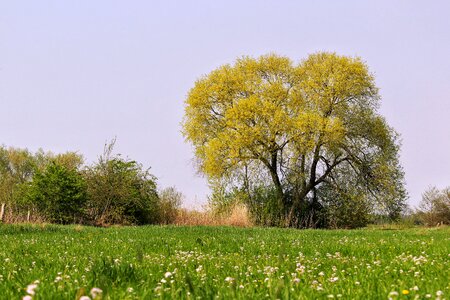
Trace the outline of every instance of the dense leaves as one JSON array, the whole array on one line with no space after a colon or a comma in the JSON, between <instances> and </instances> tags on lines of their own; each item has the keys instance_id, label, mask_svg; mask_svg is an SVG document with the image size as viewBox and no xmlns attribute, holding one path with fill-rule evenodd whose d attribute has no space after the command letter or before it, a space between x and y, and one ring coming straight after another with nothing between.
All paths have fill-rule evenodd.
<instances>
[{"instance_id":1,"label":"dense leaves","mask_svg":"<svg viewBox=\"0 0 450 300\"><path fill-rule=\"evenodd\" d=\"M358 58L352 58L329 53L319 53L310 56L296 66L289 58L272 55L263 56L256 59L248 57L238 59L234 65L224 65L197 81L186 99L185 119L183 125L185 136L194 146L200 170L207 175L213 185L223 185L234 193L236 189L244 191L246 204L268 205L278 211L279 220L272 220L273 224L283 223L292 226L305 227L316 226L321 222L318 211L329 205L320 190L340 190L340 201L359 198L371 205L370 209L383 211L394 218L398 216L406 197L403 185L403 173L398 161L399 142L395 132L377 112L379 97L373 78L365 64ZM266 198L260 198L261 189L266 189Z\"/></svg>"},{"instance_id":2,"label":"dense leaves","mask_svg":"<svg viewBox=\"0 0 450 300\"><path fill-rule=\"evenodd\" d=\"M101 157L98 163L85 171L88 184L89 202L88 212L91 219L97 224L140 224L157 223L159 220L158 211L159 200L156 188L155 177L150 174L148 170L143 170L141 165L134 161L127 160L117 156L111 158L109 154Z\"/></svg>"},{"instance_id":3,"label":"dense leaves","mask_svg":"<svg viewBox=\"0 0 450 300\"><path fill-rule=\"evenodd\" d=\"M82 219L84 205L87 199L86 184L82 176L75 170L71 170L61 165L52 162L44 171L38 171L34 176L28 192L28 197L31 203L35 205L38 209L40 214L48 221L54 223L66 224L78 222Z\"/></svg>"},{"instance_id":4,"label":"dense leaves","mask_svg":"<svg viewBox=\"0 0 450 300\"><path fill-rule=\"evenodd\" d=\"M0 222L7 222L40 221L66 224L71 223L79 223L101 225L124 224L122 225L140 224L169 223L174 222L183 195L173 188L162 190L160 198L157 191L156 178L138 162L112 154L115 141L105 146L105 151L96 163L88 166L83 165L83 157L75 152L56 154L40 150L35 153L22 149L0 147Z\"/></svg>"}]
</instances>

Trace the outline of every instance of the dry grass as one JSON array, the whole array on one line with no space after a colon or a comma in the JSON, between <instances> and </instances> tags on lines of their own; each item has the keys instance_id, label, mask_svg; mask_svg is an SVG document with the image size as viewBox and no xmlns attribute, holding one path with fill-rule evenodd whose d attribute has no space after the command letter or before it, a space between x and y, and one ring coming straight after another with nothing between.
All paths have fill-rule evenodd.
<instances>
[{"instance_id":1,"label":"dry grass","mask_svg":"<svg viewBox=\"0 0 450 300\"><path fill-rule=\"evenodd\" d=\"M24 213L18 214L9 209L6 209L4 213L3 218L0 222L0 223L11 224L24 223L28 223L41 224L46 222L44 218L34 211L30 211L30 215Z\"/></svg>"},{"instance_id":2,"label":"dry grass","mask_svg":"<svg viewBox=\"0 0 450 300\"><path fill-rule=\"evenodd\" d=\"M215 213L210 210L203 211L182 209L179 212L175 220L174 224L178 225L191 226L228 226L245 227L249 227L253 225L250 220L248 216L247 210L244 206L236 205L229 213L225 214L219 214Z\"/></svg>"}]
</instances>

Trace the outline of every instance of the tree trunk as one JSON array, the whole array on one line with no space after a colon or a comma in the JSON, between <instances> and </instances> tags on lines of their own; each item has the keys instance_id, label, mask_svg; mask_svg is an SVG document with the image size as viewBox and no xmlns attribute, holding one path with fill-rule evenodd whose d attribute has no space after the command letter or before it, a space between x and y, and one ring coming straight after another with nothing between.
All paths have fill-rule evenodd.
<instances>
[{"instance_id":1,"label":"tree trunk","mask_svg":"<svg viewBox=\"0 0 450 300\"><path fill-rule=\"evenodd\" d=\"M27 222L30 222L30 216L31 212L32 211L28 210L27 217Z\"/></svg>"},{"instance_id":2,"label":"tree trunk","mask_svg":"<svg viewBox=\"0 0 450 300\"><path fill-rule=\"evenodd\" d=\"M3 203L1 204L0 213L0 223L4 222L3 221L4 213L5 206L5 203Z\"/></svg>"}]
</instances>

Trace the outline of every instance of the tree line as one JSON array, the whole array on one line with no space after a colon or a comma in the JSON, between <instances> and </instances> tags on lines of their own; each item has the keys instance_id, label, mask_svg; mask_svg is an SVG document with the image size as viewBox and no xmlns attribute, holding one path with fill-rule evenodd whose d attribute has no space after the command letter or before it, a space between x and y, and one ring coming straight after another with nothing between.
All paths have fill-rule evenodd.
<instances>
[{"instance_id":1,"label":"tree line","mask_svg":"<svg viewBox=\"0 0 450 300\"><path fill-rule=\"evenodd\" d=\"M35 154L25 149L0 146L0 195L1 213L0 217L4 222L41 221L63 224L69 224L74 223L96 225L110 225L114 224L133 225L171 223L174 219L182 199L182 194L171 187L158 191L156 177L150 171L137 162L113 153L114 141L105 146L104 152L95 163L85 166L83 156L75 152L68 152L61 154L56 154L39 150Z\"/></svg>"},{"instance_id":2,"label":"tree line","mask_svg":"<svg viewBox=\"0 0 450 300\"><path fill-rule=\"evenodd\" d=\"M256 58L243 57L220 67L196 81L186 98L182 133L194 147L198 170L206 176L212 189L210 204L218 213L229 210L237 204L245 206L254 225L305 228L352 228L365 226L370 222L398 221L408 215L414 222L428 224L449 223L450 206L448 189L441 191L433 188L425 193L420 209L414 212L408 211L403 169L399 161L400 141L399 135L378 111L381 100L375 80L366 63L360 58L323 52L310 55L296 64L289 58L272 54ZM47 221L59 223L112 224L141 224L172 223L181 201L181 195L174 188L158 191L155 177L139 163L113 154L114 140L94 164L86 166L79 154L72 152L57 155L40 151L33 154L27 150L0 147L0 191L1 215L18 219L42 218Z\"/></svg>"}]
</instances>

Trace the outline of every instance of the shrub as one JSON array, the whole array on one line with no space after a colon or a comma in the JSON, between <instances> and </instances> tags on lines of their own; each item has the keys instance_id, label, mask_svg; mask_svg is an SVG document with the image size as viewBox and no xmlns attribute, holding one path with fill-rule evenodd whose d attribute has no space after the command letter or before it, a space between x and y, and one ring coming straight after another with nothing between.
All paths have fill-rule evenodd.
<instances>
[{"instance_id":1,"label":"shrub","mask_svg":"<svg viewBox=\"0 0 450 300\"><path fill-rule=\"evenodd\" d=\"M159 220L159 201L156 189L156 178L143 168L141 164L127 159L123 159L120 155L112 156L112 150L114 145L114 141L106 147L104 153L96 164L86 169L84 174L86 179L89 202L87 206L89 215L92 222L97 225L124 224L124 225L157 223Z\"/></svg>"},{"instance_id":2,"label":"shrub","mask_svg":"<svg viewBox=\"0 0 450 300\"><path fill-rule=\"evenodd\" d=\"M182 193L178 192L174 187L170 187L162 190L159 194L159 219L160 223L167 224L174 223L177 217L182 200L183 196Z\"/></svg>"},{"instance_id":3,"label":"shrub","mask_svg":"<svg viewBox=\"0 0 450 300\"><path fill-rule=\"evenodd\" d=\"M430 187L422 196L422 200L419 206L418 214L425 224L431 226L442 224L450 225L450 186L442 190L439 190L435 187Z\"/></svg>"},{"instance_id":4,"label":"shrub","mask_svg":"<svg viewBox=\"0 0 450 300\"><path fill-rule=\"evenodd\" d=\"M42 171L37 171L33 178L27 193L29 201L37 207L39 213L48 221L54 223L67 224L77 222L82 218L83 212L83 207L86 201L86 185L82 176L75 170L70 170L63 166L56 163L51 163Z\"/></svg>"},{"instance_id":5,"label":"shrub","mask_svg":"<svg viewBox=\"0 0 450 300\"><path fill-rule=\"evenodd\" d=\"M349 177L347 182L340 178L341 183L339 186L325 185L318 189L318 192L322 207L319 217L323 223L324 227L331 228L354 228L365 227L369 222L371 213L373 213L374 209L370 202L370 198L366 195L365 190L358 187Z\"/></svg>"}]
</instances>

